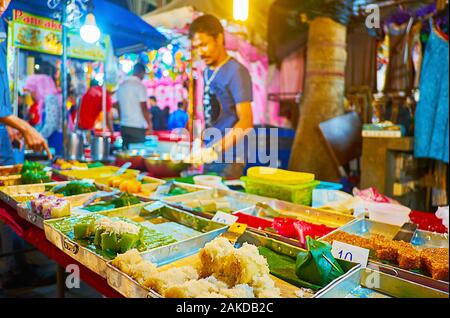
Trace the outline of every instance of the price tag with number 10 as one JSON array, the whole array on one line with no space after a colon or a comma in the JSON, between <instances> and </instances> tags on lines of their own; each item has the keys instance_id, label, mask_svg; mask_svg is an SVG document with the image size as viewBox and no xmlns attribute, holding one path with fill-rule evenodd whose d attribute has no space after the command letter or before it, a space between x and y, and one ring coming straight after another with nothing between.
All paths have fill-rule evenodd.
<instances>
[{"instance_id":1,"label":"price tag with number 10","mask_svg":"<svg viewBox=\"0 0 450 318\"><path fill-rule=\"evenodd\" d=\"M334 257L340 259L352 262L361 264L365 268L367 266L369 254L370 250L337 241L334 241L332 245L332 253Z\"/></svg>"}]
</instances>

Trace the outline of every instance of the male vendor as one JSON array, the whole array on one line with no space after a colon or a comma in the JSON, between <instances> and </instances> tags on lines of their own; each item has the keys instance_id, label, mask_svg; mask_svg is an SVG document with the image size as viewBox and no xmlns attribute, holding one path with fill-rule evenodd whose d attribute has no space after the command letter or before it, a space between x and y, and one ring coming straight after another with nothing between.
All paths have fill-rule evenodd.
<instances>
[{"instance_id":1,"label":"male vendor","mask_svg":"<svg viewBox=\"0 0 450 318\"><path fill-rule=\"evenodd\" d=\"M221 134L221 138L213 140L204 140L208 147L206 152L215 152L220 162L204 166L208 172L216 172L222 176L232 178L239 178L242 174L244 167L244 154L236 154L236 144L243 141L247 129L253 128L253 116L251 103L253 99L252 92L252 83L250 75L247 69L237 61L229 56L225 47L225 40L224 29L219 20L211 15L203 15L195 20L190 27L189 33L193 49L207 65L204 75L205 86L203 103L206 128L216 128Z\"/></svg>"}]
</instances>

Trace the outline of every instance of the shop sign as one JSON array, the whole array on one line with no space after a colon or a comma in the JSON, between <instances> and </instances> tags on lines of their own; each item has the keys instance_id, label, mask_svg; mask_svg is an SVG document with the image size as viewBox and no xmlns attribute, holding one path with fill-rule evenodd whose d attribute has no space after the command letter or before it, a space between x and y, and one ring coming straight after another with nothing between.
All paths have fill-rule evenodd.
<instances>
[{"instance_id":1,"label":"shop sign","mask_svg":"<svg viewBox=\"0 0 450 318\"><path fill-rule=\"evenodd\" d=\"M13 33L12 31L13 38L12 45L19 48L49 54L58 55L62 55L62 26L58 21L34 15L18 10L14 10L13 15ZM109 44L109 40L108 36L104 36L100 42L104 44L91 44L84 42L76 30L68 31L68 46L67 55L72 58L101 61L105 60L107 47Z\"/></svg>"}]
</instances>

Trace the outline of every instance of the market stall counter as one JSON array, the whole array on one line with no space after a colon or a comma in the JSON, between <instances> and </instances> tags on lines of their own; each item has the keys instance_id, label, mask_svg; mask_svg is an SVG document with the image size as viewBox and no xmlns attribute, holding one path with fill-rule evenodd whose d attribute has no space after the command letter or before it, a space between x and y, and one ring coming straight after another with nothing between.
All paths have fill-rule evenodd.
<instances>
[{"instance_id":1,"label":"market stall counter","mask_svg":"<svg viewBox=\"0 0 450 318\"><path fill-rule=\"evenodd\" d=\"M65 268L71 264L77 265L80 270L80 278L93 288L106 297L111 298L122 298L123 296L108 285L107 281L99 275L93 272L60 250L46 239L44 231L33 225L20 217L14 209L0 201L0 221L11 227L11 228L15 233L48 257L56 262L61 268ZM63 281L59 281L59 295L63 296L63 289L61 284L65 284Z\"/></svg>"}]
</instances>

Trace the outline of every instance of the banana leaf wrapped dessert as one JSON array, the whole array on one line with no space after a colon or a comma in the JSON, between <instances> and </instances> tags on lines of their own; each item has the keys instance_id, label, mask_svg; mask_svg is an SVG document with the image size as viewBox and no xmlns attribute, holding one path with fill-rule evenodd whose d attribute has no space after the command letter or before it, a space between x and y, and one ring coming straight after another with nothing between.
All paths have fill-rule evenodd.
<instances>
[{"instance_id":1,"label":"banana leaf wrapped dessert","mask_svg":"<svg viewBox=\"0 0 450 318\"><path fill-rule=\"evenodd\" d=\"M111 199L98 202L99 203L92 204L84 208L86 210L92 212L96 212L114 209L131 206L133 205L140 204L141 202L137 197L131 194L127 193L123 193L118 197L116 197Z\"/></svg>"},{"instance_id":2,"label":"banana leaf wrapped dessert","mask_svg":"<svg viewBox=\"0 0 450 318\"><path fill-rule=\"evenodd\" d=\"M22 167L21 172L21 180L23 184L27 184L44 183L49 182L51 181L50 176L45 170L44 172L44 167L41 163L33 162L25 161L25 162Z\"/></svg>"},{"instance_id":3,"label":"banana leaf wrapped dessert","mask_svg":"<svg viewBox=\"0 0 450 318\"><path fill-rule=\"evenodd\" d=\"M68 184L59 185L55 186L51 191L55 194L59 194L65 196L71 196L83 194L90 193L97 191L98 191L98 189L93 183L86 181L81 180L83 181L73 181L66 183Z\"/></svg>"}]
</instances>

